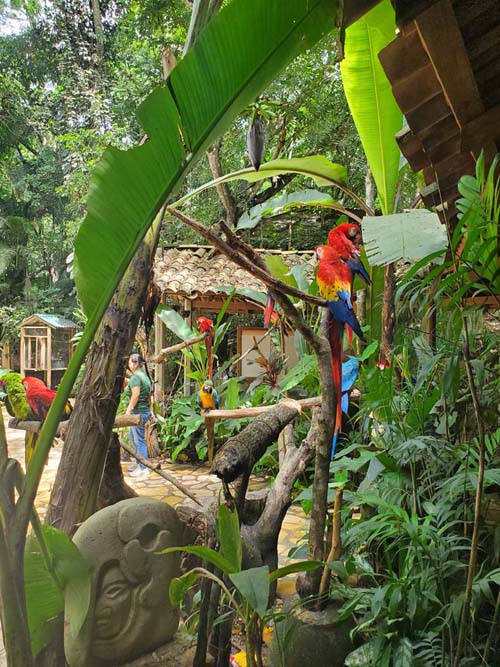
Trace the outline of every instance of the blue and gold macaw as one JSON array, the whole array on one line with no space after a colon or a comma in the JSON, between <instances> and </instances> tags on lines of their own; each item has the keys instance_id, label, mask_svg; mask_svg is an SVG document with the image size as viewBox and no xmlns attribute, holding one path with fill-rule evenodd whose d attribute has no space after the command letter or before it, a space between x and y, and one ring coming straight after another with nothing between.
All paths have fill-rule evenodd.
<instances>
[{"instance_id":1,"label":"blue and gold macaw","mask_svg":"<svg viewBox=\"0 0 500 667\"><path fill-rule=\"evenodd\" d=\"M214 409L218 409L219 405L219 401L218 392L214 388L212 380L206 380L201 387L197 394L197 400L199 407L205 412Z\"/></svg>"},{"instance_id":2,"label":"blue and gold macaw","mask_svg":"<svg viewBox=\"0 0 500 667\"><path fill-rule=\"evenodd\" d=\"M202 385L197 394L197 402L203 413L208 413L212 410L219 408L219 398L211 380L207 379ZM207 436L208 446L208 460L211 465L213 458L215 434L214 433L214 419L207 416L204 419Z\"/></svg>"}]
</instances>

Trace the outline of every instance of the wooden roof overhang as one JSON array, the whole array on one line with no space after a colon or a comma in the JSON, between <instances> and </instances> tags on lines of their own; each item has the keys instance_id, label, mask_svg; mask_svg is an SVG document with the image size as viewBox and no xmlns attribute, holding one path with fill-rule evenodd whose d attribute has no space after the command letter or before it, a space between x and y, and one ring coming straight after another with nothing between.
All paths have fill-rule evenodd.
<instances>
[{"instance_id":1,"label":"wooden roof overhang","mask_svg":"<svg viewBox=\"0 0 500 667\"><path fill-rule=\"evenodd\" d=\"M400 33L379 55L383 67L391 84L395 98L405 116L408 127L399 132L396 138L403 154L414 171L422 171L425 185L420 192L426 206L435 206L443 221L454 223L457 212L455 202L458 197L457 182L462 175L474 173L475 159L483 149L488 164L500 148L500 0L392 0ZM370 1L365 4L358 0L346 1L343 23L347 25L378 3Z\"/></svg>"},{"instance_id":2,"label":"wooden roof overhang","mask_svg":"<svg viewBox=\"0 0 500 667\"><path fill-rule=\"evenodd\" d=\"M455 202L459 196L457 185L461 175L475 173L475 159L483 149L487 163L493 159L500 146L500 1L496 0L482 0L478 3L467 0L440 0L433 2L397 0L395 4L396 18L400 33L379 55L397 101L409 125L395 137L403 153L414 171L422 171L426 186L421 191L422 199L427 206L434 206L443 219L453 223L457 213Z\"/></svg>"}]
</instances>

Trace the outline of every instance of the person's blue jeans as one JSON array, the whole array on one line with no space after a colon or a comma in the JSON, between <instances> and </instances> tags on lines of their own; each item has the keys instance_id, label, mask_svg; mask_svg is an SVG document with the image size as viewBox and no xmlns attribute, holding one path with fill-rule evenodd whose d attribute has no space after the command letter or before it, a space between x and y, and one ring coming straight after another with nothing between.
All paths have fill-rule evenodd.
<instances>
[{"instance_id":1,"label":"person's blue jeans","mask_svg":"<svg viewBox=\"0 0 500 667\"><path fill-rule=\"evenodd\" d=\"M141 417L141 423L137 426L131 426L129 429L130 438L137 454L146 459L148 458L148 452L145 437L145 423L150 415L150 411L141 413L137 412L132 412L133 415L139 414ZM139 463L140 469L145 469L145 466Z\"/></svg>"}]
</instances>

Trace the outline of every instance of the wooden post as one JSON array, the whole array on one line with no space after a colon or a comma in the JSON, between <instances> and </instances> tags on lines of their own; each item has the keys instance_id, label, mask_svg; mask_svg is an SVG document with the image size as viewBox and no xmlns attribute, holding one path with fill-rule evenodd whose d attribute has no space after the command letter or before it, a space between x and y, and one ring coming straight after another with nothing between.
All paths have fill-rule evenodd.
<instances>
[{"instance_id":1,"label":"wooden post","mask_svg":"<svg viewBox=\"0 0 500 667\"><path fill-rule=\"evenodd\" d=\"M155 314L155 327L154 329L155 337L154 347L155 353L156 358L160 352L165 346L165 326L160 318ZM158 390L161 396L164 396L165 387L163 367L163 363L157 362L155 364L155 376ZM161 303L164 303L164 294L161 298Z\"/></svg>"},{"instance_id":2,"label":"wooden post","mask_svg":"<svg viewBox=\"0 0 500 667\"><path fill-rule=\"evenodd\" d=\"M49 327L47 327L47 342L46 346L45 353L46 382L47 386L52 388L52 329Z\"/></svg>"},{"instance_id":3,"label":"wooden post","mask_svg":"<svg viewBox=\"0 0 500 667\"><path fill-rule=\"evenodd\" d=\"M191 395L191 381L188 375L190 371L190 366L189 361L186 356L185 360L184 371L183 396L187 397ZM192 316L191 301L188 299L184 299L183 304L184 310L189 312L185 319L186 323L190 328L192 325Z\"/></svg>"}]
</instances>

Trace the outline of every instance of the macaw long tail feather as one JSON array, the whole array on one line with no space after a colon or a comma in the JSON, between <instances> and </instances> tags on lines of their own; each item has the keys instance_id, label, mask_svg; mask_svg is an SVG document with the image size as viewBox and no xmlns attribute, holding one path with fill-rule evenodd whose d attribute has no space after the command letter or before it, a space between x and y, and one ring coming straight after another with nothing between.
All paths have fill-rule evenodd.
<instances>
[{"instance_id":1,"label":"macaw long tail feather","mask_svg":"<svg viewBox=\"0 0 500 667\"><path fill-rule=\"evenodd\" d=\"M208 369L208 379L212 380L213 372L213 354L212 350L213 342L213 335L211 332L207 332L205 336L205 343L207 355Z\"/></svg>"},{"instance_id":2,"label":"macaw long tail feather","mask_svg":"<svg viewBox=\"0 0 500 667\"><path fill-rule=\"evenodd\" d=\"M353 331L349 325L346 325L346 333L348 345L349 348L352 349L353 343Z\"/></svg>"},{"instance_id":3,"label":"macaw long tail feather","mask_svg":"<svg viewBox=\"0 0 500 667\"><path fill-rule=\"evenodd\" d=\"M264 328L269 328L271 322L271 318L274 310L275 301L272 295L268 291L267 293L266 302L265 306L264 315Z\"/></svg>"},{"instance_id":4,"label":"macaw long tail feather","mask_svg":"<svg viewBox=\"0 0 500 667\"><path fill-rule=\"evenodd\" d=\"M343 336L344 328L343 324L335 321L331 321L330 326L330 341L332 357L332 371L336 402L336 409L331 458L333 459L336 445L342 422L342 367L343 345Z\"/></svg>"}]
</instances>

